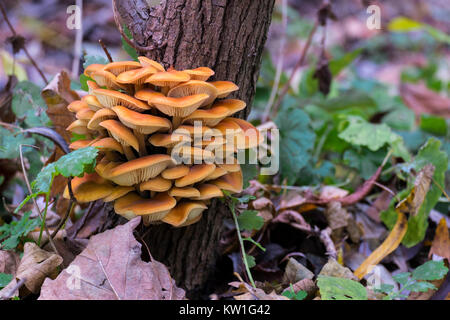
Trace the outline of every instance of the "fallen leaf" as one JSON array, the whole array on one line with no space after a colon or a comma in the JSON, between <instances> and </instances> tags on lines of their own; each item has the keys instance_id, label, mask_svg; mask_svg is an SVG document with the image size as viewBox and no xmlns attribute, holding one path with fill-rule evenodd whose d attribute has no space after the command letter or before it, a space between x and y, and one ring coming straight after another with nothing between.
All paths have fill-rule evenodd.
<instances>
[{"instance_id":1,"label":"fallen leaf","mask_svg":"<svg viewBox=\"0 0 450 320\"><path fill-rule=\"evenodd\" d=\"M392 194L385 190L384 189L373 203L372 206L367 209L366 214L375 221L377 222L381 222L380 216L380 212L387 210L392 199Z\"/></svg>"},{"instance_id":2,"label":"fallen leaf","mask_svg":"<svg viewBox=\"0 0 450 320\"><path fill-rule=\"evenodd\" d=\"M286 283L296 283L302 280L307 279L311 280L314 276L314 273L312 272L302 264L293 258L289 258L288 262L286 266L284 275L283 276L283 282Z\"/></svg>"},{"instance_id":3,"label":"fallen leaf","mask_svg":"<svg viewBox=\"0 0 450 320\"><path fill-rule=\"evenodd\" d=\"M329 227L333 230L334 230L345 227L348 225L349 214L346 209L342 208L342 206L340 202L336 201L333 201L329 202L326 209L324 213L327 219Z\"/></svg>"},{"instance_id":4,"label":"fallen leaf","mask_svg":"<svg viewBox=\"0 0 450 320\"><path fill-rule=\"evenodd\" d=\"M1 250L0 253L0 273L13 274L15 274L17 269L20 262L20 258L19 254L13 251L7 251Z\"/></svg>"},{"instance_id":5,"label":"fallen leaf","mask_svg":"<svg viewBox=\"0 0 450 320\"><path fill-rule=\"evenodd\" d=\"M450 99L442 96L432 90L428 89L424 83L404 83L400 85L400 94L404 102L408 107L414 111L417 116L419 116L424 113L436 115L444 117L450 117Z\"/></svg>"},{"instance_id":6,"label":"fallen leaf","mask_svg":"<svg viewBox=\"0 0 450 320\"><path fill-rule=\"evenodd\" d=\"M348 191L334 186L325 186L321 189L320 194L320 199L330 201L334 199L337 199L345 197L348 193Z\"/></svg>"},{"instance_id":7,"label":"fallen leaf","mask_svg":"<svg viewBox=\"0 0 450 320\"><path fill-rule=\"evenodd\" d=\"M66 269L54 280L47 279L42 286L40 300L72 300L76 299L123 300L149 299L154 300L171 300L184 299L185 294L183 289L178 288L164 265L154 260L150 262L141 261L141 246L133 236L133 231L140 222L141 218L137 217L125 224L91 237L87 247L75 259L70 266Z\"/></svg>"},{"instance_id":8,"label":"fallen leaf","mask_svg":"<svg viewBox=\"0 0 450 320\"><path fill-rule=\"evenodd\" d=\"M317 290L318 289L313 280L309 279L304 279L292 284L292 288L289 285L283 292L283 293L291 290L293 287L294 292L303 291L304 291L308 294L306 298L310 299L310 298L314 297Z\"/></svg>"},{"instance_id":9,"label":"fallen leaf","mask_svg":"<svg viewBox=\"0 0 450 320\"><path fill-rule=\"evenodd\" d=\"M301 214L296 211L292 210L284 210L278 214L272 221L272 222L276 222L288 224L295 228L296 228L303 231L310 232L312 229L310 225L308 224Z\"/></svg>"},{"instance_id":10,"label":"fallen leaf","mask_svg":"<svg viewBox=\"0 0 450 320\"><path fill-rule=\"evenodd\" d=\"M445 218L442 218L439 223L436 229L434 238L429 253L429 258L434 254L447 259L450 263L450 239L449 232Z\"/></svg>"},{"instance_id":11,"label":"fallen leaf","mask_svg":"<svg viewBox=\"0 0 450 320\"><path fill-rule=\"evenodd\" d=\"M301 195L297 192L293 191L289 191L285 196L283 196L277 209L278 210L290 209L301 205L305 203L306 199Z\"/></svg>"},{"instance_id":12,"label":"fallen leaf","mask_svg":"<svg viewBox=\"0 0 450 320\"><path fill-rule=\"evenodd\" d=\"M329 260L323 267L319 274L319 276L335 277L339 278L343 278L353 280L357 280L357 279L350 269L341 265L334 259L329 259Z\"/></svg>"},{"instance_id":13,"label":"fallen leaf","mask_svg":"<svg viewBox=\"0 0 450 320\"><path fill-rule=\"evenodd\" d=\"M234 296L234 300L289 300L288 298L277 294L273 291L267 295L261 288L255 288L248 284L242 281L241 282L235 281L237 282L230 282L229 285L238 289L232 292L238 293L242 293L242 294Z\"/></svg>"},{"instance_id":14,"label":"fallen leaf","mask_svg":"<svg viewBox=\"0 0 450 320\"><path fill-rule=\"evenodd\" d=\"M26 242L24 246L24 254L18 267L16 275L16 279L19 280L24 279L26 288L33 293L38 293L46 277L53 275L57 268L61 264L63 260L60 256L41 249L33 242Z\"/></svg>"}]
</instances>

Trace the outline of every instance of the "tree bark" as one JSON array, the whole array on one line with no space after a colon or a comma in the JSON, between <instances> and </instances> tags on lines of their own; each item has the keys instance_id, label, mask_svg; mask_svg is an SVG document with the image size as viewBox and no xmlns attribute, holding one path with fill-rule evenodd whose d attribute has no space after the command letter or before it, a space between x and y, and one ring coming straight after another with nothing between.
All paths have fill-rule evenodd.
<instances>
[{"instance_id":1,"label":"tree bark","mask_svg":"<svg viewBox=\"0 0 450 320\"><path fill-rule=\"evenodd\" d=\"M245 100L247 107L237 116L247 118L255 91L262 55L275 0L167 0L154 7L149 7L145 0L122 0L115 2L116 18L129 29L140 53L161 63L166 67L172 66L178 70L207 66L214 70L215 74L212 80L227 80L235 83L241 88L230 97ZM178 284L186 289L191 297L198 297L204 285L214 268L218 252L217 248L221 234L223 219L230 213L220 201L213 201L201 220L192 226L176 229L166 225L152 226L145 240L149 245L153 257L167 265Z\"/></svg>"}]
</instances>

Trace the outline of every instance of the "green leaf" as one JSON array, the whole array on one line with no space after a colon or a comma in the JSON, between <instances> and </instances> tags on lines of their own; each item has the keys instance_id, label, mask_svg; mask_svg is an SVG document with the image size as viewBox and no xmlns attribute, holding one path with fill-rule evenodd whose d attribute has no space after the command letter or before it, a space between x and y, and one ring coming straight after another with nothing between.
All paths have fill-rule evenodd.
<instances>
[{"instance_id":1,"label":"green leaf","mask_svg":"<svg viewBox=\"0 0 450 320\"><path fill-rule=\"evenodd\" d=\"M409 279L411 275L411 273L409 272L401 272L403 273L399 273L393 276L393 279L399 283L399 284L404 285L406 284Z\"/></svg>"},{"instance_id":2,"label":"green leaf","mask_svg":"<svg viewBox=\"0 0 450 320\"><path fill-rule=\"evenodd\" d=\"M245 258L249 268L251 268L255 266L256 265L255 258L253 256L246 254L245 253Z\"/></svg>"},{"instance_id":3,"label":"green leaf","mask_svg":"<svg viewBox=\"0 0 450 320\"><path fill-rule=\"evenodd\" d=\"M412 276L415 280L425 280L429 281L442 279L447 273L448 269L444 264L443 260L439 261L435 261L431 260L433 261L429 261L418 267L413 271Z\"/></svg>"},{"instance_id":4,"label":"green leaf","mask_svg":"<svg viewBox=\"0 0 450 320\"><path fill-rule=\"evenodd\" d=\"M284 291L282 295L292 300L302 300L306 298L307 296L307 292L303 290L300 290L296 293L293 288L292 283L290 286L290 290Z\"/></svg>"},{"instance_id":5,"label":"green leaf","mask_svg":"<svg viewBox=\"0 0 450 320\"><path fill-rule=\"evenodd\" d=\"M0 228L0 238L5 240L1 244L3 250L10 250L15 249L20 242L21 237L26 235L40 225L40 218L30 219L31 211L28 211L23 215L19 221L13 221L9 224L3 224Z\"/></svg>"},{"instance_id":6,"label":"green leaf","mask_svg":"<svg viewBox=\"0 0 450 320\"><path fill-rule=\"evenodd\" d=\"M258 212L254 210L245 210L237 217L240 230L259 230L264 224L264 220L261 216L257 216Z\"/></svg>"},{"instance_id":7,"label":"green leaf","mask_svg":"<svg viewBox=\"0 0 450 320\"><path fill-rule=\"evenodd\" d=\"M94 80L84 74L81 74L79 78L80 83L81 87L81 89L87 92L89 91L89 88L87 84L87 81L92 81Z\"/></svg>"},{"instance_id":8,"label":"green leaf","mask_svg":"<svg viewBox=\"0 0 450 320\"><path fill-rule=\"evenodd\" d=\"M280 166L282 177L287 179L289 184L294 183L301 169L305 167L311 157L311 153L314 146L315 138L315 134L310 127L310 118L304 111L294 107L295 105L295 101L290 101L291 107L283 108L278 115L275 121L280 131L280 152L279 156L280 162Z\"/></svg>"},{"instance_id":9,"label":"green leaf","mask_svg":"<svg viewBox=\"0 0 450 320\"><path fill-rule=\"evenodd\" d=\"M323 276L319 276L318 279L317 284L319 288L322 300L367 300L367 293L365 287L358 282L349 279L333 277Z\"/></svg>"},{"instance_id":10,"label":"green leaf","mask_svg":"<svg viewBox=\"0 0 450 320\"><path fill-rule=\"evenodd\" d=\"M361 177L366 180L370 178L381 164L386 154L382 149L375 152L371 152L366 148L361 148L358 150L350 149L344 152L343 158L345 162L348 166L357 170Z\"/></svg>"},{"instance_id":11,"label":"green leaf","mask_svg":"<svg viewBox=\"0 0 450 320\"><path fill-rule=\"evenodd\" d=\"M6 286L12 281L13 277L13 275L12 274L0 273L0 288L2 288Z\"/></svg>"},{"instance_id":12,"label":"green leaf","mask_svg":"<svg viewBox=\"0 0 450 320\"><path fill-rule=\"evenodd\" d=\"M122 36L122 47L128 54L133 60L138 61L138 55L137 51L128 44ZM127 38L131 40L133 38L130 31L129 30L126 25L123 25L123 30Z\"/></svg>"},{"instance_id":13,"label":"green leaf","mask_svg":"<svg viewBox=\"0 0 450 320\"><path fill-rule=\"evenodd\" d=\"M407 161L411 158L403 142L403 138L394 132L385 124L373 124L368 122L362 118L357 116L347 116L345 121L340 126L345 128L338 134L338 137L354 145L367 147L372 151L376 151L386 145L390 145L393 150L394 155L402 158Z\"/></svg>"},{"instance_id":14,"label":"green leaf","mask_svg":"<svg viewBox=\"0 0 450 320\"><path fill-rule=\"evenodd\" d=\"M424 131L428 132L435 135L442 136L446 136L447 134L447 126L446 122L444 118L438 116L422 114L420 120L420 128Z\"/></svg>"},{"instance_id":15,"label":"green leaf","mask_svg":"<svg viewBox=\"0 0 450 320\"><path fill-rule=\"evenodd\" d=\"M73 151L70 153L63 156L55 162L48 165L40 172L35 180L32 184L33 192L37 194L48 193L50 190L53 179L55 176L60 174L66 177L70 177L81 176L85 173L92 173L96 163L96 158L98 154L98 149L94 147L86 147Z\"/></svg>"},{"instance_id":16,"label":"green leaf","mask_svg":"<svg viewBox=\"0 0 450 320\"><path fill-rule=\"evenodd\" d=\"M84 69L90 65L93 64L108 64L109 62L107 59L101 56L96 56L87 54L84 56L84 60L83 67Z\"/></svg>"},{"instance_id":17,"label":"green leaf","mask_svg":"<svg viewBox=\"0 0 450 320\"><path fill-rule=\"evenodd\" d=\"M34 145L35 141L33 138L26 137L25 135L16 130L14 131L10 131L4 127L0 127L0 159L12 159L19 158L19 146L22 144Z\"/></svg>"},{"instance_id":18,"label":"green leaf","mask_svg":"<svg viewBox=\"0 0 450 320\"><path fill-rule=\"evenodd\" d=\"M406 289L413 292L426 292L431 289L432 290L436 290L437 288L431 283L424 281L418 281L408 285Z\"/></svg>"},{"instance_id":19,"label":"green leaf","mask_svg":"<svg viewBox=\"0 0 450 320\"><path fill-rule=\"evenodd\" d=\"M18 83L13 92L12 102L11 107L17 118L24 121L25 125L29 127L42 126L49 125L50 121L45 111L47 107L41 96L41 88L29 81L23 81Z\"/></svg>"},{"instance_id":20,"label":"green leaf","mask_svg":"<svg viewBox=\"0 0 450 320\"><path fill-rule=\"evenodd\" d=\"M329 62L329 68L333 76L337 76L341 71L349 65L361 54L362 50L361 48L348 53L337 59L334 59Z\"/></svg>"},{"instance_id":21,"label":"green leaf","mask_svg":"<svg viewBox=\"0 0 450 320\"><path fill-rule=\"evenodd\" d=\"M430 138L424 146L419 150L418 154L412 163L412 167L418 173L425 165L430 163L434 165L435 169L433 177L433 181L422 205L415 216L411 216L408 221L408 229L402 242L405 246L409 247L413 246L422 241L425 236L426 231L428 227L428 216L430 212L438 202L442 192L438 186L445 186L445 173L447 169L448 159L447 154L443 151L440 150L441 142L434 138Z\"/></svg>"}]
</instances>

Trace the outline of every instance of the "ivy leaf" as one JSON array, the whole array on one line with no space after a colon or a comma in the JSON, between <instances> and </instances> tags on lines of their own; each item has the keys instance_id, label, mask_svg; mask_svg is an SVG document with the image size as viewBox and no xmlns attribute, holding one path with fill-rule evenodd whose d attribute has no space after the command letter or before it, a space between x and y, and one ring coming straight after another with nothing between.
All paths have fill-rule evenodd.
<instances>
[{"instance_id":1,"label":"ivy leaf","mask_svg":"<svg viewBox=\"0 0 450 320\"><path fill-rule=\"evenodd\" d=\"M349 279L333 277L323 276L319 276L317 284L319 288L322 300L367 300L367 293L365 287L358 282Z\"/></svg>"},{"instance_id":2,"label":"ivy leaf","mask_svg":"<svg viewBox=\"0 0 450 320\"><path fill-rule=\"evenodd\" d=\"M12 274L0 273L0 288L2 288L6 286L12 281L13 277L13 275Z\"/></svg>"},{"instance_id":3,"label":"ivy leaf","mask_svg":"<svg viewBox=\"0 0 450 320\"><path fill-rule=\"evenodd\" d=\"M436 290L437 288L431 283L424 281L417 281L419 282L415 282L410 285L406 286L409 291L418 292L426 292L431 289L432 290Z\"/></svg>"},{"instance_id":4,"label":"ivy leaf","mask_svg":"<svg viewBox=\"0 0 450 320\"><path fill-rule=\"evenodd\" d=\"M0 146L1 144L0 153L0 159L14 159L19 157L19 146L22 144L26 144L33 145L36 141L32 138L28 138L23 134L17 131L10 131L4 127L0 127Z\"/></svg>"},{"instance_id":5,"label":"ivy leaf","mask_svg":"<svg viewBox=\"0 0 450 320\"><path fill-rule=\"evenodd\" d=\"M24 122L28 127L45 126L49 124L50 120L45 111L47 107L41 96L41 88L29 81L22 81L14 88L11 107L16 116Z\"/></svg>"},{"instance_id":6,"label":"ivy leaf","mask_svg":"<svg viewBox=\"0 0 450 320\"><path fill-rule=\"evenodd\" d=\"M240 230L259 230L264 224L264 219L256 214L258 213L258 212L254 210L245 210L237 217Z\"/></svg>"},{"instance_id":7,"label":"ivy leaf","mask_svg":"<svg viewBox=\"0 0 450 320\"><path fill-rule=\"evenodd\" d=\"M302 110L292 107L283 108L277 117L275 121L280 131L280 150L279 152L280 166L282 177L287 179L289 184L293 184L295 181L301 169L305 167L311 157L311 152L313 148L315 140L315 134L310 127L310 117ZM292 105L295 101L291 100L287 102Z\"/></svg>"},{"instance_id":8,"label":"ivy leaf","mask_svg":"<svg viewBox=\"0 0 450 320\"><path fill-rule=\"evenodd\" d=\"M415 280L425 280L429 281L442 279L447 273L448 269L444 264L443 260L439 261L435 261L431 260L433 261L429 261L418 267L413 271L412 276Z\"/></svg>"}]
</instances>

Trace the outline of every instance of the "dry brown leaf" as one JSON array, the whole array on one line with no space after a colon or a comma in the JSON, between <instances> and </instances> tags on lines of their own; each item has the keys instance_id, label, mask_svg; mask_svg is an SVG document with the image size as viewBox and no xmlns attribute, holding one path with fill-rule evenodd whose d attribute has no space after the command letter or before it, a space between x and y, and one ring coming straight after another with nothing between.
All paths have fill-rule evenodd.
<instances>
[{"instance_id":1,"label":"dry brown leaf","mask_svg":"<svg viewBox=\"0 0 450 320\"><path fill-rule=\"evenodd\" d=\"M141 260L141 246L133 236L133 231L140 222L141 217L137 217L125 224L91 237L87 247L75 259L70 266L61 273L55 280L48 279L44 282L39 299L44 300L64 299L69 300L83 300L87 299L104 300L133 300L137 299L166 300L184 299L185 294L183 289L178 288L164 265L154 260L148 263Z\"/></svg>"},{"instance_id":2,"label":"dry brown leaf","mask_svg":"<svg viewBox=\"0 0 450 320\"><path fill-rule=\"evenodd\" d=\"M334 230L345 227L348 225L348 220L350 216L346 209L342 207L341 203L337 201L333 201L329 202L326 209L324 213L327 219L329 227L333 230Z\"/></svg>"},{"instance_id":3,"label":"dry brown leaf","mask_svg":"<svg viewBox=\"0 0 450 320\"><path fill-rule=\"evenodd\" d=\"M357 280L357 279L350 269L341 265L334 259L330 258L329 260L323 267L319 274L319 276L326 276L344 278L352 280Z\"/></svg>"},{"instance_id":4,"label":"dry brown leaf","mask_svg":"<svg viewBox=\"0 0 450 320\"><path fill-rule=\"evenodd\" d=\"M54 273L63 260L60 256L41 249L33 242L26 242L24 246L24 254L17 270L16 277L17 280L25 279L25 287L30 291L34 293L38 293L46 277L54 275Z\"/></svg>"},{"instance_id":5,"label":"dry brown leaf","mask_svg":"<svg viewBox=\"0 0 450 320\"><path fill-rule=\"evenodd\" d=\"M334 186L325 186L321 189L319 198L323 200L327 200L330 201L334 199L337 199L342 198L348 195L348 191Z\"/></svg>"},{"instance_id":6,"label":"dry brown leaf","mask_svg":"<svg viewBox=\"0 0 450 320\"><path fill-rule=\"evenodd\" d=\"M274 290L271 293L267 294L260 288L254 288L250 285L246 283L241 281L241 282L236 281L234 282L230 282L229 285L238 289L232 291L235 293L242 293L242 294L234 296L234 300L289 300L287 297L276 294Z\"/></svg>"},{"instance_id":7,"label":"dry brown leaf","mask_svg":"<svg viewBox=\"0 0 450 320\"><path fill-rule=\"evenodd\" d=\"M436 229L434 238L429 253L429 258L434 254L447 259L450 263L450 239L449 232L445 218L442 218L439 223Z\"/></svg>"},{"instance_id":8,"label":"dry brown leaf","mask_svg":"<svg viewBox=\"0 0 450 320\"><path fill-rule=\"evenodd\" d=\"M274 222L285 223L291 225L291 226L300 230L308 232L312 230L311 226L308 224L301 214L296 211L292 210L284 210L278 214L272 221Z\"/></svg>"},{"instance_id":9,"label":"dry brown leaf","mask_svg":"<svg viewBox=\"0 0 450 320\"><path fill-rule=\"evenodd\" d=\"M318 289L313 280L309 279L304 279L297 282L292 285L292 288L290 286L286 288L282 293L287 292L293 289L294 292L305 291L307 294L307 299L310 299L314 297Z\"/></svg>"},{"instance_id":10,"label":"dry brown leaf","mask_svg":"<svg viewBox=\"0 0 450 320\"><path fill-rule=\"evenodd\" d=\"M13 274L15 274L17 269L20 262L20 258L19 254L13 251L5 251L1 250L0 253L0 273Z\"/></svg>"},{"instance_id":11,"label":"dry brown leaf","mask_svg":"<svg viewBox=\"0 0 450 320\"><path fill-rule=\"evenodd\" d=\"M284 196L283 196L277 209L280 210L288 209L296 207L301 205L305 203L306 199L296 191L290 191Z\"/></svg>"},{"instance_id":12,"label":"dry brown leaf","mask_svg":"<svg viewBox=\"0 0 450 320\"><path fill-rule=\"evenodd\" d=\"M400 93L402 97L404 102L408 107L414 111L417 116L420 116L420 114L425 113L432 114L444 117L450 117L450 99L442 96L435 92L427 88L424 83L418 83L416 84L410 83L400 85Z\"/></svg>"}]
</instances>

